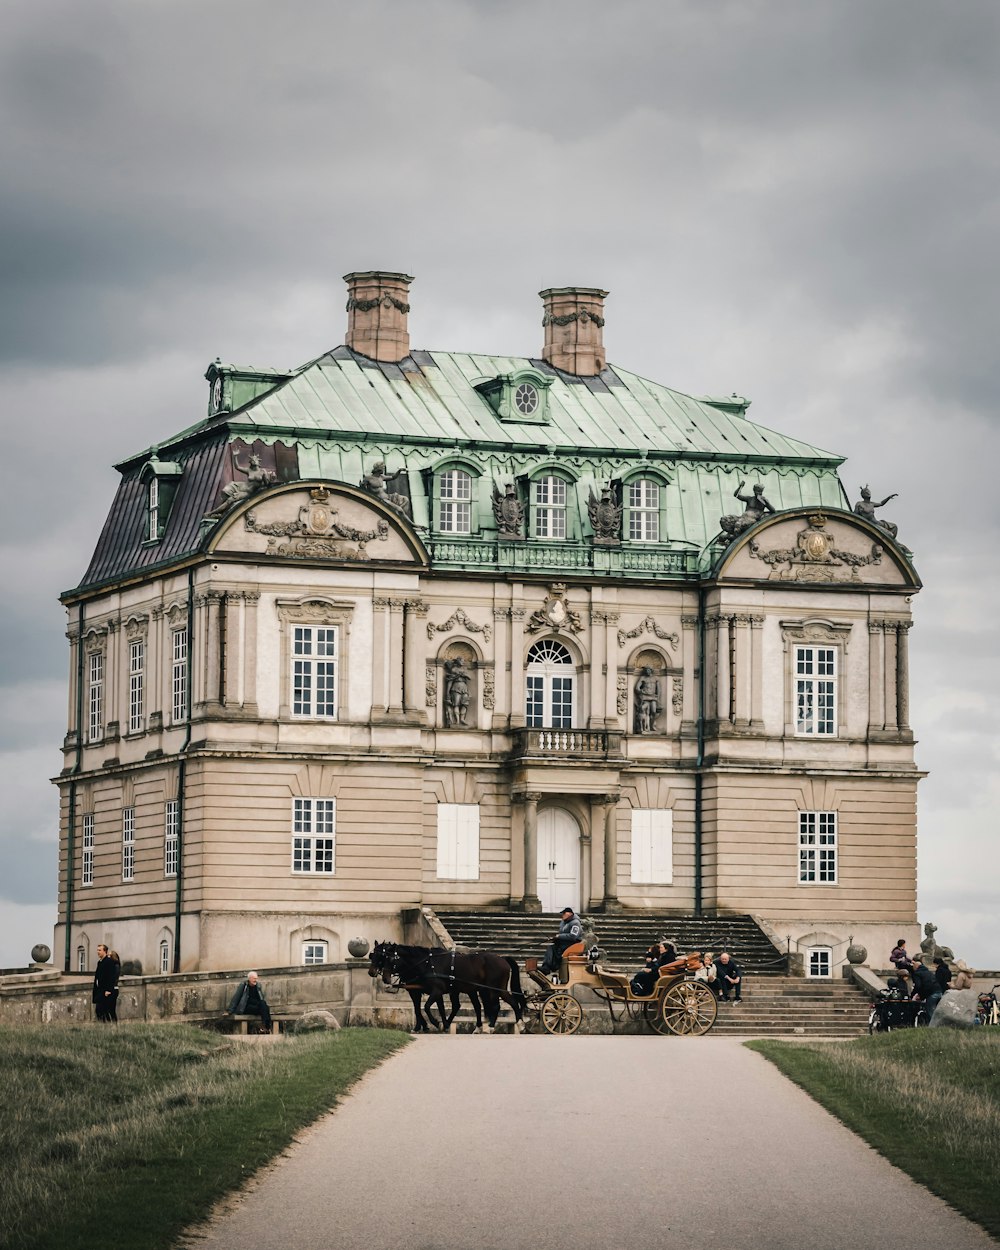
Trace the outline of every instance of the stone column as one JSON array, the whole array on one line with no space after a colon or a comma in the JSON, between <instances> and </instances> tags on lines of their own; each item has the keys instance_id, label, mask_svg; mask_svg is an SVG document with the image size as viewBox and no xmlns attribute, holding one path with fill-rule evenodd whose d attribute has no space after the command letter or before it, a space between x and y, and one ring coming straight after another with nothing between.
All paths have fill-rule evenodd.
<instances>
[{"instance_id":1,"label":"stone column","mask_svg":"<svg viewBox=\"0 0 1000 1250\"><path fill-rule=\"evenodd\" d=\"M372 701L371 714L373 718L384 715L388 706L389 668L389 661L387 653L388 627L388 599L376 596L373 600L372 690Z\"/></svg>"},{"instance_id":2,"label":"stone column","mask_svg":"<svg viewBox=\"0 0 1000 1250\"><path fill-rule=\"evenodd\" d=\"M120 706L120 698L122 686L120 670L123 664L121 643L122 635L120 618L113 618L107 621L107 639L104 670L104 740L110 742L116 741L121 736L122 710ZM124 719L127 725L127 708Z\"/></svg>"},{"instance_id":3,"label":"stone column","mask_svg":"<svg viewBox=\"0 0 1000 1250\"><path fill-rule=\"evenodd\" d=\"M681 734L694 733L697 715L698 659L697 649L698 643L697 629L699 620L698 615L681 615L682 633L682 669L684 681L681 720Z\"/></svg>"},{"instance_id":4,"label":"stone column","mask_svg":"<svg viewBox=\"0 0 1000 1250\"><path fill-rule=\"evenodd\" d=\"M82 726L77 723L78 702L77 698L78 668L78 654L82 641L74 616L73 623L67 630L65 635L69 642L69 674L67 720L67 732L63 746L67 750L81 740ZM150 670L151 674L156 670Z\"/></svg>"},{"instance_id":5,"label":"stone column","mask_svg":"<svg viewBox=\"0 0 1000 1250\"><path fill-rule=\"evenodd\" d=\"M150 614L148 667L149 671L147 725L150 732L158 732L163 727L165 673L166 665L164 654L164 614L162 605L157 604L152 607Z\"/></svg>"},{"instance_id":6,"label":"stone column","mask_svg":"<svg viewBox=\"0 0 1000 1250\"><path fill-rule=\"evenodd\" d=\"M525 614L524 607L512 607L511 612L510 675L510 724L512 728L525 726L524 634L523 625Z\"/></svg>"},{"instance_id":7,"label":"stone column","mask_svg":"<svg viewBox=\"0 0 1000 1250\"><path fill-rule=\"evenodd\" d=\"M419 719L422 723L426 721L425 702L425 670L426 634L422 623L427 614L427 605L422 599L406 600L404 628L404 708L407 716Z\"/></svg>"},{"instance_id":8,"label":"stone column","mask_svg":"<svg viewBox=\"0 0 1000 1250\"><path fill-rule=\"evenodd\" d=\"M730 624L731 648L734 670L734 691L731 697L731 706L735 728L747 729L750 722L751 668L750 657L750 626L753 618L745 614L733 617Z\"/></svg>"},{"instance_id":9,"label":"stone column","mask_svg":"<svg viewBox=\"0 0 1000 1250\"><path fill-rule=\"evenodd\" d=\"M750 725L751 730L762 731L764 723L763 708L764 675L763 654L763 632L765 620L763 616L749 616L751 630Z\"/></svg>"},{"instance_id":10,"label":"stone column","mask_svg":"<svg viewBox=\"0 0 1000 1250\"><path fill-rule=\"evenodd\" d=\"M608 794L603 797L604 812L605 886L603 908L604 912L617 912L623 909L618 897L617 850L617 811L618 795Z\"/></svg>"},{"instance_id":11,"label":"stone column","mask_svg":"<svg viewBox=\"0 0 1000 1250\"><path fill-rule=\"evenodd\" d=\"M401 716L403 711L403 633L405 600L398 598L389 598L389 694L387 711L390 715Z\"/></svg>"},{"instance_id":12,"label":"stone column","mask_svg":"<svg viewBox=\"0 0 1000 1250\"><path fill-rule=\"evenodd\" d=\"M523 796L524 808L524 911L537 913L541 911L541 903L537 893L537 807L541 794L530 791Z\"/></svg>"},{"instance_id":13,"label":"stone column","mask_svg":"<svg viewBox=\"0 0 1000 1250\"><path fill-rule=\"evenodd\" d=\"M897 728L896 678L897 674L897 636L894 622L884 622L884 712L885 720L884 727L887 732L895 732Z\"/></svg>"},{"instance_id":14,"label":"stone column","mask_svg":"<svg viewBox=\"0 0 1000 1250\"><path fill-rule=\"evenodd\" d=\"M206 634L204 692L204 702L212 708L223 701L221 645L221 618L223 595L217 591L207 591L203 597L206 604L205 625Z\"/></svg>"},{"instance_id":15,"label":"stone column","mask_svg":"<svg viewBox=\"0 0 1000 1250\"><path fill-rule=\"evenodd\" d=\"M868 727L869 733L880 731L884 726L884 690L883 667L884 629L882 620L868 620L869 643L869 706Z\"/></svg>"},{"instance_id":16,"label":"stone column","mask_svg":"<svg viewBox=\"0 0 1000 1250\"><path fill-rule=\"evenodd\" d=\"M236 710L240 706L242 691L241 671L243 650L242 637L243 600L239 591L225 593L223 609L225 620L225 632L223 665L224 669L224 690L223 699L225 707L230 710ZM286 708L282 715L289 714Z\"/></svg>"},{"instance_id":17,"label":"stone column","mask_svg":"<svg viewBox=\"0 0 1000 1250\"><path fill-rule=\"evenodd\" d=\"M242 669L243 677L242 704L243 710L248 716L256 717L258 713L256 694L258 665L257 650L258 607L260 596L259 591L245 590L242 595L244 605Z\"/></svg>"},{"instance_id":18,"label":"stone column","mask_svg":"<svg viewBox=\"0 0 1000 1250\"><path fill-rule=\"evenodd\" d=\"M493 611L495 625L494 644L495 666L495 705L492 718L492 726L494 730L501 731L506 730L511 709L510 702L510 679L511 665L510 642L510 624L509 609L497 607Z\"/></svg>"},{"instance_id":19,"label":"stone column","mask_svg":"<svg viewBox=\"0 0 1000 1250\"><path fill-rule=\"evenodd\" d=\"M590 715L587 721L587 729L603 729L615 706L614 701L607 703L606 676L610 667L615 666L614 656L609 653L605 611L592 609L590 618L591 650L590 689Z\"/></svg>"},{"instance_id":20,"label":"stone column","mask_svg":"<svg viewBox=\"0 0 1000 1250\"><path fill-rule=\"evenodd\" d=\"M592 900L592 838L590 829L581 832L580 844L581 860L581 911L590 911Z\"/></svg>"},{"instance_id":21,"label":"stone column","mask_svg":"<svg viewBox=\"0 0 1000 1250\"><path fill-rule=\"evenodd\" d=\"M909 731L908 643L908 634L913 622L898 622L896 628L896 692L897 728L901 731Z\"/></svg>"},{"instance_id":22,"label":"stone column","mask_svg":"<svg viewBox=\"0 0 1000 1250\"><path fill-rule=\"evenodd\" d=\"M607 612L604 620L606 665L604 691L604 713L606 726L613 728L622 728L628 733L627 712L624 725L619 719L617 712L618 649L617 644L617 628L620 618L619 613Z\"/></svg>"}]
</instances>

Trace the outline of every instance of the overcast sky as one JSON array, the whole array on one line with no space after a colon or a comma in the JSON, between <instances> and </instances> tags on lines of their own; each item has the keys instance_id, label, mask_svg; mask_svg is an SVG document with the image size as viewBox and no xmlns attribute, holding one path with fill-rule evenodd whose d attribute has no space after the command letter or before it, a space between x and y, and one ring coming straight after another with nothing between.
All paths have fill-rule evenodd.
<instances>
[{"instance_id":1,"label":"overcast sky","mask_svg":"<svg viewBox=\"0 0 1000 1250\"><path fill-rule=\"evenodd\" d=\"M914 602L912 722L919 741L920 917L971 963L1000 968L997 701L998 378L1000 175L1000 4L912 0L722 0L302 2L7 0L0 11L0 267L0 404L5 432L2 546L8 593L2 616L0 967L24 964L35 941L51 942L55 911L58 751L66 728L67 647L58 595L81 578L117 485L112 463L195 422L206 411L205 367L213 358L287 368L344 341L344 272L380 267L413 273L411 336L413 347L540 355L540 288L560 284L608 288L606 342L610 361L686 392L749 395L752 420L849 457L842 476L852 499L869 482L876 498L900 493L883 514L897 523L926 587Z\"/></svg>"}]
</instances>

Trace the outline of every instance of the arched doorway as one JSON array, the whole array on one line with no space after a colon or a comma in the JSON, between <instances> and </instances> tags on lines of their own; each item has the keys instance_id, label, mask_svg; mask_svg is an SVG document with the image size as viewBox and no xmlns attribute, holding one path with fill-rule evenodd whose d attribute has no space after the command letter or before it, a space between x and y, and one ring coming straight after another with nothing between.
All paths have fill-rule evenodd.
<instances>
[{"instance_id":1,"label":"arched doorway","mask_svg":"<svg viewBox=\"0 0 1000 1250\"><path fill-rule=\"evenodd\" d=\"M580 875L581 869L580 830L576 820L567 810L559 807L547 807L539 811L537 821L537 890L543 912L554 912L568 905L580 912Z\"/></svg>"}]
</instances>

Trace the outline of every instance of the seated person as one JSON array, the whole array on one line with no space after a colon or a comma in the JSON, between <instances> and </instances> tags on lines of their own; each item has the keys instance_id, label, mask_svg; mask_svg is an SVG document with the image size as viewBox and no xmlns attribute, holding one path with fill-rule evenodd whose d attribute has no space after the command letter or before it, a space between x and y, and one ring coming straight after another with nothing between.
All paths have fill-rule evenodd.
<instances>
[{"instance_id":1,"label":"seated person","mask_svg":"<svg viewBox=\"0 0 1000 1250\"><path fill-rule=\"evenodd\" d=\"M723 950L715 961L716 977L715 987L720 1001L729 1001L731 993L737 1003L741 1002L742 972L727 951Z\"/></svg>"},{"instance_id":2,"label":"seated person","mask_svg":"<svg viewBox=\"0 0 1000 1250\"><path fill-rule=\"evenodd\" d=\"M914 955L912 959L912 978L914 990L913 996L923 1002L927 1019L931 1020L935 1009L943 994L939 984L933 973L924 965L921 957Z\"/></svg>"},{"instance_id":3,"label":"seated person","mask_svg":"<svg viewBox=\"0 0 1000 1250\"><path fill-rule=\"evenodd\" d=\"M569 947L581 942L583 938L582 924L571 907L565 907L560 914L560 926L554 941L547 949L539 970L546 975L550 975L558 970L562 959L563 952Z\"/></svg>"},{"instance_id":4,"label":"seated person","mask_svg":"<svg viewBox=\"0 0 1000 1250\"><path fill-rule=\"evenodd\" d=\"M707 951L702 954L702 966L695 971L694 975L694 979L706 982L714 988L717 974L714 962L714 956L712 952Z\"/></svg>"},{"instance_id":5,"label":"seated person","mask_svg":"<svg viewBox=\"0 0 1000 1250\"><path fill-rule=\"evenodd\" d=\"M897 940L897 944L890 954L889 958L894 967L899 971L909 971L911 967L911 962L910 957L906 949L906 944L905 939L901 937Z\"/></svg>"},{"instance_id":6,"label":"seated person","mask_svg":"<svg viewBox=\"0 0 1000 1250\"><path fill-rule=\"evenodd\" d=\"M665 940L661 940L650 947L646 952L644 968L633 977L630 983L633 995L645 997L649 996L652 992L661 967L676 960L676 952L674 946Z\"/></svg>"},{"instance_id":7,"label":"seated person","mask_svg":"<svg viewBox=\"0 0 1000 1250\"><path fill-rule=\"evenodd\" d=\"M266 1001L263 985L259 982L257 971L250 971L234 993L227 1009L227 1015L259 1015L265 1030L270 1033L272 1024L269 1007Z\"/></svg>"}]
</instances>

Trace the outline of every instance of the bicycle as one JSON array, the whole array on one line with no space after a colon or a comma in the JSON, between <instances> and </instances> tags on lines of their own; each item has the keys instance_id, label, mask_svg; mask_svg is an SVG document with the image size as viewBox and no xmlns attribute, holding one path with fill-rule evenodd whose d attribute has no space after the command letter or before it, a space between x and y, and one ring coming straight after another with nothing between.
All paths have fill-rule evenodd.
<instances>
[{"instance_id":1,"label":"bicycle","mask_svg":"<svg viewBox=\"0 0 1000 1250\"><path fill-rule=\"evenodd\" d=\"M977 1022L983 1025L1000 1026L1000 1006L998 1002L996 992L1000 987L1000 983L993 986L989 992L978 994Z\"/></svg>"}]
</instances>

